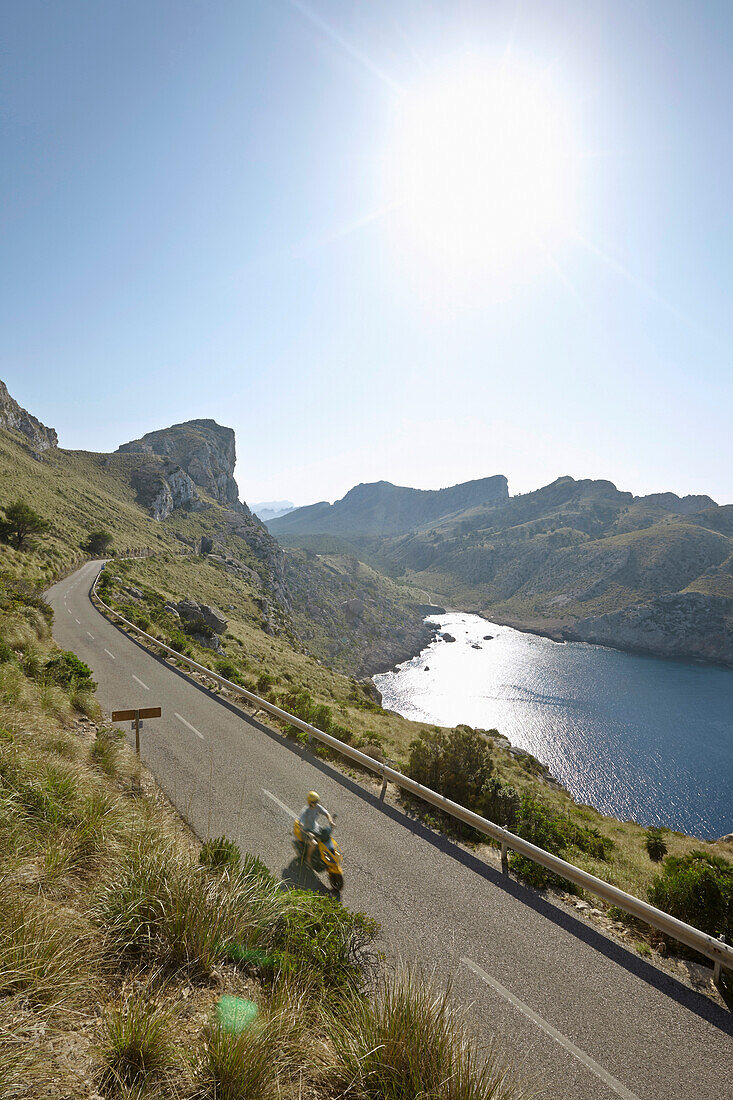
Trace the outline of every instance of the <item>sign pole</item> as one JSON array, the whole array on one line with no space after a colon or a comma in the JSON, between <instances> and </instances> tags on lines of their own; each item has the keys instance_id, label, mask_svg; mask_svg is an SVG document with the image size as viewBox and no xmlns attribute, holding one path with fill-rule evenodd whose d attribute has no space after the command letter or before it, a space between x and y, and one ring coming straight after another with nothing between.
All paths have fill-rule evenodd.
<instances>
[{"instance_id":1,"label":"sign pole","mask_svg":"<svg viewBox=\"0 0 733 1100\"><path fill-rule=\"evenodd\" d=\"M111 717L112 722L118 722L129 721L133 723L133 727L135 731L135 750L138 757L140 756L140 730L144 719L155 718L161 717L161 707L149 707L136 709L113 711Z\"/></svg>"}]
</instances>

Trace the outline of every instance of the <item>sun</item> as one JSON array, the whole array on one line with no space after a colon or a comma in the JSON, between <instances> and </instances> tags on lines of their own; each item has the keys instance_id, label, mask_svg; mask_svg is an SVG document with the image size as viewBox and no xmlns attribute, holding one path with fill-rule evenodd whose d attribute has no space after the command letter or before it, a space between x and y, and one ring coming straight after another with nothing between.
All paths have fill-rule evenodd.
<instances>
[{"instance_id":1,"label":"sun","mask_svg":"<svg viewBox=\"0 0 733 1100\"><path fill-rule=\"evenodd\" d=\"M389 162L391 202L401 241L420 264L428 264L448 278L483 282L515 275L540 261L569 234L572 214L572 148L568 115L546 75L504 65L463 64L402 95L397 109Z\"/></svg>"}]
</instances>

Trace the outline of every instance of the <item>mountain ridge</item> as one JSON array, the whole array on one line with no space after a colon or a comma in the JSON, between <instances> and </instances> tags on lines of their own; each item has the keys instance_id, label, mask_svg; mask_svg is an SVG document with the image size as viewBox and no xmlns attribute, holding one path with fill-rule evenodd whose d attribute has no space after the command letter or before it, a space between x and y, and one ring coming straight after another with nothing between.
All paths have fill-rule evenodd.
<instances>
[{"instance_id":1,"label":"mountain ridge","mask_svg":"<svg viewBox=\"0 0 733 1100\"><path fill-rule=\"evenodd\" d=\"M659 493L636 496L603 479L575 479L566 475L529 493L466 508L389 537L369 525L369 514L338 524L344 510L334 504L330 512L302 509L269 526L285 544L352 553L395 580L427 589L436 600L480 613L485 617L560 639L589 641L660 655L733 664L733 505L719 505L708 496Z\"/></svg>"},{"instance_id":2,"label":"mountain ridge","mask_svg":"<svg viewBox=\"0 0 733 1100\"><path fill-rule=\"evenodd\" d=\"M298 532L315 521L320 524L319 531L325 533L341 533L345 532L390 535L406 533L418 526L435 521L454 512L508 498L508 484L505 475L495 475L436 490L424 490L394 485L389 482L362 483L354 487L340 500L331 505L325 501L293 510L286 515L269 521L273 534Z\"/></svg>"}]
</instances>

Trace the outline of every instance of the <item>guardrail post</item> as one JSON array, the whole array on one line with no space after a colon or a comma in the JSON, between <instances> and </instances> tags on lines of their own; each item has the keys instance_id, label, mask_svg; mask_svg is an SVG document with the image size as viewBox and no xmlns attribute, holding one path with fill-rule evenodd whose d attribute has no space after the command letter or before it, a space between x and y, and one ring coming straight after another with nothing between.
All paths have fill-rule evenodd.
<instances>
[{"instance_id":1,"label":"guardrail post","mask_svg":"<svg viewBox=\"0 0 733 1100\"><path fill-rule=\"evenodd\" d=\"M504 875L508 875L509 870L508 861L508 848L506 843L502 841L501 846L501 870Z\"/></svg>"},{"instance_id":2,"label":"guardrail post","mask_svg":"<svg viewBox=\"0 0 733 1100\"><path fill-rule=\"evenodd\" d=\"M379 801L383 802L386 794L387 786L387 779L385 774L383 772L382 779L382 783L379 796Z\"/></svg>"},{"instance_id":3,"label":"guardrail post","mask_svg":"<svg viewBox=\"0 0 733 1100\"><path fill-rule=\"evenodd\" d=\"M721 962L716 960L714 963L713 974L713 982L717 989L722 992L722 966ZM718 938L720 941L725 942L724 934L720 934Z\"/></svg>"}]
</instances>

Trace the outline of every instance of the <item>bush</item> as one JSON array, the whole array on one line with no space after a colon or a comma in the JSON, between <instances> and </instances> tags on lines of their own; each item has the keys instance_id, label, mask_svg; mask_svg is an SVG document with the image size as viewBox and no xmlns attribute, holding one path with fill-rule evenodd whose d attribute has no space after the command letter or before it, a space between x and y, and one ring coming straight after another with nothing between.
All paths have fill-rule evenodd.
<instances>
[{"instance_id":1,"label":"bush","mask_svg":"<svg viewBox=\"0 0 733 1100\"><path fill-rule=\"evenodd\" d=\"M220 676L234 683L241 684L242 682L238 668L231 660L225 659L216 661L215 669Z\"/></svg>"},{"instance_id":2,"label":"bush","mask_svg":"<svg viewBox=\"0 0 733 1100\"><path fill-rule=\"evenodd\" d=\"M377 962L371 945L379 930L379 923L362 913L349 911L333 897L299 890L290 890L287 895L287 904L275 933L273 947L296 961L298 974L308 971L321 985L325 994L342 994L361 989L365 979Z\"/></svg>"},{"instance_id":3,"label":"bush","mask_svg":"<svg viewBox=\"0 0 733 1100\"><path fill-rule=\"evenodd\" d=\"M91 531L85 542L81 544L81 549L94 557L103 557L109 554L111 545L113 541L113 536L107 531L101 528Z\"/></svg>"},{"instance_id":4,"label":"bush","mask_svg":"<svg viewBox=\"0 0 733 1100\"><path fill-rule=\"evenodd\" d=\"M169 639L168 643L171 648L182 654L188 654L190 651L190 647L185 634L179 631L171 631L169 635Z\"/></svg>"},{"instance_id":5,"label":"bush","mask_svg":"<svg viewBox=\"0 0 733 1100\"><path fill-rule=\"evenodd\" d=\"M71 651L65 651L50 659L45 665L44 673L47 681L59 685L66 690L79 689L89 692L95 692L97 684L92 680L92 670Z\"/></svg>"},{"instance_id":6,"label":"bush","mask_svg":"<svg viewBox=\"0 0 733 1100\"><path fill-rule=\"evenodd\" d=\"M663 837L663 832L662 828L656 827L650 827L645 832L645 847L650 859L654 862L660 862L667 853L667 847Z\"/></svg>"},{"instance_id":7,"label":"bush","mask_svg":"<svg viewBox=\"0 0 733 1100\"><path fill-rule=\"evenodd\" d=\"M116 774L120 745L120 735L116 732L105 730L100 730L89 750L89 756L92 764L108 777L112 777Z\"/></svg>"},{"instance_id":8,"label":"bush","mask_svg":"<svg viewBox=\"0 0 733 1100\"><path fill-rule=\"evenodd\" d=\"M199 862L205 867L211 870L235 869L240 865L241 853L238 845L223 836L207 839L202 845L199 855Z\"/></svg>"},{"instance_id":9,"label":"bush","mask_svg":"<svg viewBox=\"0 0 733 1100\"><path fill-rule=\"evenodd\" d=\"M514 787L503 783L496 777L492 776L484 785L479 797L477 808L477 812L491 821L513 831L517 828L521 803L520 796Z\"/></svg>"},{"instance_id":10,"label":"bush","mask_svg":"<svg viewBox=\"0 0 733 1100\"><path fill-rule=\"evenodd\" d=\"M486 739L467 726L461 726L449 731L434 730L426 732L411 742L408 766L408 774L417 781L469 809L475 810L481 793L491 776L493 765L490 747Z\"/></svg>"},{"instance_id":11,"label":"bush","mask_svg":"<svg viewBox=\"0 0 733 1100\"><path fill-rule=\"evenodd\" d=\"M648 891L649 900L655 906L713 936L723 935L729 939L733 934L733 864L722 858L699 850L694 850L681 857L669 856L664 860L663 872L655 877Z\"/></svg>"}]
</instances>

